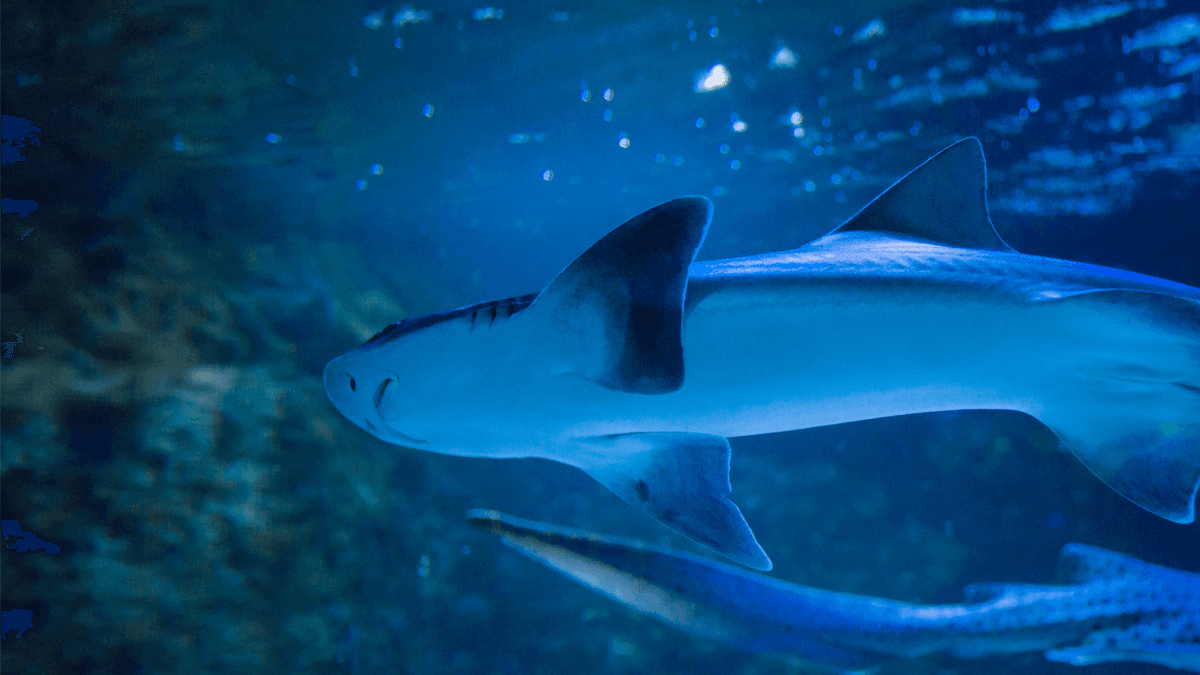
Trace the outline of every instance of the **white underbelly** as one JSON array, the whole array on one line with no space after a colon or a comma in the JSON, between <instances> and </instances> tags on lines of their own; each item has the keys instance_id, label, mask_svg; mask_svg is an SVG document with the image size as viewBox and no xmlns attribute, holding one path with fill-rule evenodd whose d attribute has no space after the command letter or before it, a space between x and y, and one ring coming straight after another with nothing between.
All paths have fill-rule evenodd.
<instances>
[{"instance_id":1,"label":"white underbelly","mask_svg":"<svg viewBox=\"0 0 1200 675\"><path fill-rule=\"evenodd\" d=\"M780 432L913 413L974 409L1008 409L1041 417L1043 412L1095 388L1096 379L1154 371L1152 354L1173 348L1157 329L1109 304L1081 301L1020 302L985 294L969 298L943 290L813 292L800 288L793 291L741 296L730 293L707 298L690 311L684 327L684 384L678 392L660 395L634 394L607 389L578 375L564 374L523 382L501 395L493 391L468 410L488 413L465 415L455 426L460 453L494 456L570 456L576 438L647 432L691 432L733 437Z\"/></svg>"},{"instance_id":2,"label":"white underbelly","mask_svg":"<svg viewBox=\"0 0 1200 675\"><path fill-rule=\"evenodd\" d=\"M995 408L1024 410L1028 406L1030 374L1051 350L1035 344L1052 339L1053 329L1045 320L1054 314L1036 306L970 302L945 303L944 298L871 294L876 303L843 294L798 294L794 299L775 295L759 303L736 297L715 298L696 307L686 322L684 337L685 380L680 391L665 395L633 395L614 392L579 392L582 415L564 431L570 436L639 431L683 431L718 434L729 437L778 432L896 415L944 410Z\"/></svg>"}]
</instances>

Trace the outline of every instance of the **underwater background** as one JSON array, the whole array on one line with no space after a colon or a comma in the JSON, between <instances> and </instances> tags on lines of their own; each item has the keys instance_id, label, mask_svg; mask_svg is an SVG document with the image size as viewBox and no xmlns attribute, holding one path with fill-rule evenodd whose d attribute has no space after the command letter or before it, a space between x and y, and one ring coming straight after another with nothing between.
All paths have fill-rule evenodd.
<instances>
[{"instance_id":1,"label":"underwater background","mask_svg":"<svg viewBox=\"0 0 1200 675\"><path fill-rule=\"evenodd\" d=\"M545 461L450 458L386 445L354 427L327 402L320 380L322 365L396 320L485 299L535 292L576 256L623 220L677 195L707 194L716 210L701 260L795 248L833 228L907 171L960 137L979 136L988 160L992 221L1016 250L1125 268L1200 287L1200 7L1184 0L1077 2L795 2L417 3L223 1L5 2L0 22L4 213L1 233L3 610L28 610L31 624L3 635L5 673L266 672L341 673L802 673L799 663L743 653L688 637L576 585L468 527L462 514L475 507L698 550L573 468ZM1089 543L1183 570L1200 571L1200 525L1175 525L1133 506L1092 476L1042 425L1018 413L974 411L887 419L732 441L732 494L775 564L774 577L818 587L925 603L961 601L961 587L976 581L1052 582L1061 545ZM890 666L894 673L1168 673L1164 668L1126 663L1074 669L1034 653L972 662L932 656Z\"/></svg>"}]
</instances>

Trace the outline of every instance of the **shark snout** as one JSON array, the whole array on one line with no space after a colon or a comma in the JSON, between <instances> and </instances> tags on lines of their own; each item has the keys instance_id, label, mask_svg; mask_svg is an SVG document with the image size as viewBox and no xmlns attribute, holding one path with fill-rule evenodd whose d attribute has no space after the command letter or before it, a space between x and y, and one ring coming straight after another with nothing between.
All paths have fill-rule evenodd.
<instances>
[{"instance_id":1,"label":"shark snout","mask_svg":"<svg viewBox=\"0 0 1200 675\"><path fill-rule=\"evenodd\" d=\"M368 383L364 382L343 361L342 357L329 362L324 370L323 383L327 397L339 413L351 420L357 421L362 420L368 415L377 416L376 408L371 403L371 390ZM359 426L374 434L374 429L360 423Z\"/></svg>"},{"instance_id":2,"label":"shark snout","mask_svg":"<svg viewBox=\"0 0 1200 675\"><path fill-rule=\"evenodd\" d=\"M427 441L406 434L396 429L393 425L396 420L388 418L386 405L397 393L398 373L391 371L373 374L344 361L345 357L340 357L327 364L323 376L324 387L328 398L340 413L361 428L376 437L387 442L414 447L428 445ZM390 405L395 408L397 403Z\"/></svg>"},{"instance_id":3,"label":"shark snout","mask_svg":"<svg viewBox=\"0 0 1200 675\"><path fill-rule=\"evenodd\" d=\"M343 359L339 358L328 363L324 369L323 384L327 395L337 408L342 411L341 402L357 391L357 381L339 362Z\"/></svg>"}]
</instances>

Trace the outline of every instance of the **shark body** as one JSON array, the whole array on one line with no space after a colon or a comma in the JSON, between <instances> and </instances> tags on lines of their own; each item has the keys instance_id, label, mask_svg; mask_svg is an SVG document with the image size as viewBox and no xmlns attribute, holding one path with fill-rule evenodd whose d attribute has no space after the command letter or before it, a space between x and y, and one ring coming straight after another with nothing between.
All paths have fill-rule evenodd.
<instances>
[{"instance_id":1,"label":"shark body","mask_svg":"<svg viewBox=\"0 0 1200 675\"><path fill-rule=\"evenodd\" d=\"M1146 563L1133 557L1082 544L1067 544L1061 553L1062 585L986 583L966 587L966 604L924 605L818 589L789 583L681 552L628 540L524 520L489 511L471 511L467 517L474 526L500 536L506 545L628 606L695 635L749 651L791 655L823 669L838 672L866 671L893 657L912 658L941 652L968 659L1041 650L1049 660L1077 665L1107 662L1145 662L1200 673L1200 575Z\"/></svg>"},{"instance_id":2,"label":"shark body","mask_svg":"<svg viewBox=\"0 0 1200 675\"><path fill-rule=\"evenodd\" d=\"M1015 409L1040 419L1102 480L1141 507L1180 523L1192 522L1200 471L1200 289L1106 267L1015 253L998 237L987 214L985 163L979 141L967 138L928 160L827 236L795 250L727 260L694 262L711 218L711 203L703 197L684 197L653 208L620 226L578 258L538 294L489 302L392 324L359 348L329 362L324 374L326 393L343 416L386 442L448 454L485 457L543 457L579 467L630 503L700 543L753 568L771 567L730 495L728 439L903 414L966 409Z\"/></svg>"}]
</instances>

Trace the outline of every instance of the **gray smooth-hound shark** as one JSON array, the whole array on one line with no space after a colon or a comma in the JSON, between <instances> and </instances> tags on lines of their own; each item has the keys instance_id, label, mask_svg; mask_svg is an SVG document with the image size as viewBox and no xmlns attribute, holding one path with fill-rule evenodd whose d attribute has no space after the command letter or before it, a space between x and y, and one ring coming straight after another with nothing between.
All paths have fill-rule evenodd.
<instances>
[{"instance_id":1,"label":"gray smooth-hound shark","mask_svg":"<svg viewBox=\"0 0 1200 675\"><path fill-rule=\"evenodd\" d=\"M616 537L518 519L492 511L471 511L467 517L474 526L500 536L506 545L636 610L702 638L718 641L746 651L787 654L823 670L839 673L872 673L890 657L908 658L943 652L965 659L1042 650L1048 660L1078 665L1112 662L1144 662L1200 674L1200 575L1147 563L1130 556L1080 544L1066 544L1061 555L1062 584L982 583L966 587L966 604L924 605L800 586L679 551Z\"/></svg>"},{"instance_id":2,"label":"gray smooth-hound shark","mask_svg":"<svg viewBox=\"0 0 1200 675\"><path fill-rule=\"evenodd\" d=\"M902 414L969 409L1025 411L1047 425L1094 474L1132 502L1173 522L1192 523L1200 474L1200 289L1107 267L1015 253L998 235L987 214L985 161L979 141L968 137L924 162L831 233L795 250L734 259L694 262L711 220L712 204L704 197L683 197L649 209L612 231L564 269L541 293L482 303L391 324L358 348L329 362L323 374L327 395L344 417L385 442L446 454L482 457L543 457L578 467L630 503L697 542L750 567L766 570L772 565L730 499L728 439Z\"/></svg>"}]
</instances>

